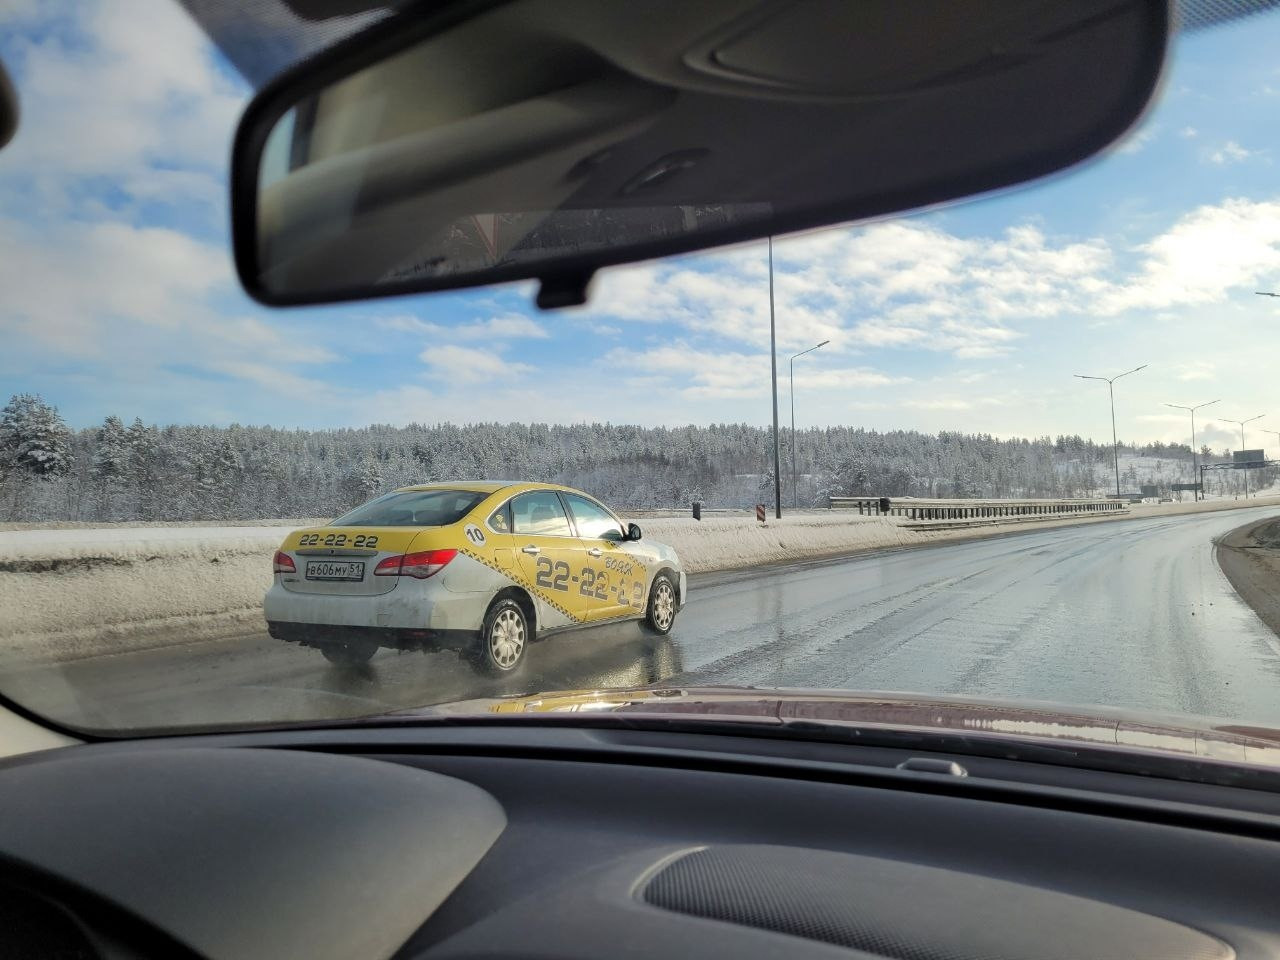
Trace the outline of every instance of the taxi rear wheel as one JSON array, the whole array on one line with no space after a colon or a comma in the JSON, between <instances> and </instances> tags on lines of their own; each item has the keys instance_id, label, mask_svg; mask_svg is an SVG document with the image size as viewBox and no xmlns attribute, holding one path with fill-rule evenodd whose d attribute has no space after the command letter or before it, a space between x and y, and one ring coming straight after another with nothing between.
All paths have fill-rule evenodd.
<instances>
[{"instance_id":1,"label":"taxi rear wheel","mask_svg":"<svg viewBox=\"0 0 1280 960\"><path fill-rule=\"evenodd\" d=\"M528 616L522 606L512 598L504 598L496 601L489 609L484 619L477 644L471 652L471 662L478 672L491 676L511 675L524 663L528 647L532 637Z\"/></svg>"},{"instance_id":2,"label":"taxi rear wheel","mask_svg":"<svg viewBox=\"0 0 1280 960\"><path fill-rule=\"evenodd\" d=\"M355 642L325 644L320 650L327 661L336 665L347 666L357 666L365 664L372 658L377 649L376 644Z\"/></svg>"},{"instance_id":3,"label":"taxi rear wheel","mask_svg":"<svg viewBox=\"0 0 1280 960\"><path fill-rule=\"evenodd\" d=\"M668 573L660 573L655 579L650 589L645 622L650 629L660 635L668 634L673 625L676 613L677 599L676 587Z\"/></svg>"}]
</instances>

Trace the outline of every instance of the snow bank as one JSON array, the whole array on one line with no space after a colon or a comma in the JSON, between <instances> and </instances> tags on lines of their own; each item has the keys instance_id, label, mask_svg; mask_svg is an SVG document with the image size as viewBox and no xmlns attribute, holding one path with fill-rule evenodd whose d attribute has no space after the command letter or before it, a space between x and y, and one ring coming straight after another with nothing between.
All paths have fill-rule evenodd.
<instances>
[{"instance_id":1,"label":"snow bank","mask_svg":"<svg viewBox=\"0 0 1280 960\"><path fill-rule=\"evenodd\" d=\"M270 558L288 528L203 528L124 528L89 530L12 531L0 533L0 664L49 659L58 660L174 644L261 628L261 599L271 580Z\"/></svg>"},{"instance_id":2,"label":"snow bank","mask_svg":"<svg viewBox=\"0 0 1280 960\"><path fill-rule=\"evenodd\" d=\"M1183 503L1151 503L1135 504L1130 507L1132 515L1138 517L1176 515L1195 513L1216 512L1225 510L1240 509L1251 507L1280 505L1280 494L1272 494L1264 496L1252 496L1248 499L1211 499L1198 502L1190 501Z\"/></svg>"},{"instance_id":3,"label":"snow bank","mask_svg":"<svg viewBox=\"0 0 1280 960\"><path fill-rule=\"evenodd\" d=\"M0 531L0 667L144 649L262 630L261 599L271 580L270 558L287 530L312 524L298 519L273 526L145 526ZM900 519L825 512L793 515L761 525L750 516L648 519L640 521L645 537L674 546L691 574L741 568L791 560L816 559L871 549L912 546L928 542L986 537L1014 530L1035 529L1081 523L1114 522L1114 518L1073 518L1025 524L995 524L966 529L915 530ZM1278 504L1280 498L1243 501L1135 506L1130 516L1152 516Z\"/></svg>"},{"instance_id":4,"label":"snow bank","mask_svg":"<svg viewBox=\"0 0 1280 960\"><path fill-rule=\"evenodd\" d=\"M839 555L867 549L913 545L937 535L909 529L891 519L826 512L822 514L786 516L781 520L771 519L763 526L753 517L711 518L698 522L691 518L647 520L641 523L645 538L668 544L676 550L688 572L697 573L740 568L790 560Z\"/></svg>"}]
</instances>

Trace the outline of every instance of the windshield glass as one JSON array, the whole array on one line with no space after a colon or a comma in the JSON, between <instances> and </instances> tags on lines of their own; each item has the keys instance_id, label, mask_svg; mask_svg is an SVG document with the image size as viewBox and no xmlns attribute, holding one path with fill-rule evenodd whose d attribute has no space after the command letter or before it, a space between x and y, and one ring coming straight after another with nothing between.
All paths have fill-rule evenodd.
<instances>
[{"instance_id":1,"label":"windshield glass","mask_svg":"<svg viewBox=\"0 0 1280 960\"><path fill-rule=\"evenodd\" d=\"M22 99L21 123L0 162L0 696L59 725L106 734L321 721L452 704L457 712L596 709L662 691L669 709L703 691L888 692L1041 711L1040 720L982 719L990 729L1049 729L1071 710L1204 719L1255 732L1280 727L1280 407L1272 358L1280 335L1280 12L1270 11L1176 36L1160 94L1145 120L1105 154L1062 176L943 209L602 272L585 307L539 313L529 284L331 307L267 309L246 298L233 274L227 229L227 159L233 129L252 89L282 66L268 19L219 22L242 42L234 67L174 0L8 5L0 16L0 55ZM468 227L495 257L500 225L478 219Z\"/></svg>"},{"instance_id":2,"label":"windshield glass","mask_svg":"<svg viewBox=\"0 0 1280 960\"><path fill-rule=\"evenodd\" d=\"M445 490L400 492L384 495L332 521L331 526L443 526L455 523L485 498L484 494L445 489Z\"/></svg>"}]
</instances>

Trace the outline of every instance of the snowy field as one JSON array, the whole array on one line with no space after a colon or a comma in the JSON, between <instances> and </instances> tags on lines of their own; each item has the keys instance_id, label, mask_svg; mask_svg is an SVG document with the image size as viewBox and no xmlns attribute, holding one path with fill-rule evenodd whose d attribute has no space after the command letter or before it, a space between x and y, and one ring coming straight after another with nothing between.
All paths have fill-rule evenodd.
<instances>
[{"instance_id":1,"label":"snowy field","mask_svg":"<svg viewBox=\"0 0 1280 960\"><path fill-rule=\"evenodd\" d=\"M262 628L261 599L271 580L270 557L287 531L311 522L285 519L269 525L186 526L110 526L69 529L12 529L0 531L0 664L68 659L185 643L252 632ZM715 516L698 522L689 517L641 519L646 537L673 545L692 574L979 537L1078 523L1116 522L1114 518L1069 519L946 530L914 530L899 518L863 517L837 512L795 514L760 525L750 516ZM1128 516L1157 516L1280 504L1280 497L1200 503L1135 505Z\"/></svg>"}]
</instances>

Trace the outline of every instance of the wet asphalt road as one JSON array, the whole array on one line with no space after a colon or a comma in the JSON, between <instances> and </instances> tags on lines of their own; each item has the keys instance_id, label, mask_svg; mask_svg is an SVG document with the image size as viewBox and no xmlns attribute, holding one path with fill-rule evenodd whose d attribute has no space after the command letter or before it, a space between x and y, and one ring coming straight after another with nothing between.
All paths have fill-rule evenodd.
<instances>
[{"instance_id":1,"label":"wet asphalt road","mask_svg":"<svg viewBox=\"0 0 1280 960\"><path fill-rule=\"evenodd\" d=\"M1280 725L1280 640L1237 597L1214 561L1213 539L1276 510L1260 509L1092 524L758 571L696 578L670 638L654 638L632 623L562 634L532 646L523 676L495 681L478 678L455 655L381 653L364 669L330 666L318 652L278 643L262 633L21 671L4 678L4 692L35 709L77 726L140 727L351 716L470 698L551 690L670 683L847 688L1042 700L1223 717Z\"/></svg>"}]
</instances>

